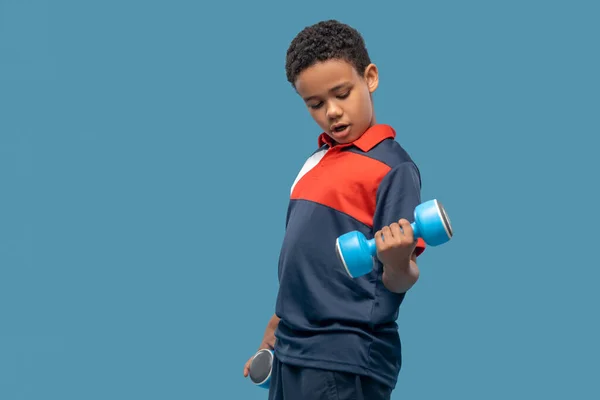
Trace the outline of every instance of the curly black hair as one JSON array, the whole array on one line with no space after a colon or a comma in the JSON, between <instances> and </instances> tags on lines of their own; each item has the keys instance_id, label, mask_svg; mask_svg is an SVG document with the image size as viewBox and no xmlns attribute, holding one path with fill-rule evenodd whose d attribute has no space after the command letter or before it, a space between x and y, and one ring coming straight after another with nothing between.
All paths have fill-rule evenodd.
<instances>
[{"instance_id":1,"label":"curly black hair","mask_svg":"<svg viewBox=\"0 0 600 400\"><path fill-rule=\"evenodd\" d=\"M326 20L304 28L292 41L287 51L286 58L286 70L287 80L294 86L298 75L305 69L318 62L334 59L342 59L352 64L359 74L363 74L366 68L371 62L363 37L357 30L348 25L335 20Z\"/></svg>"}]
</instances>

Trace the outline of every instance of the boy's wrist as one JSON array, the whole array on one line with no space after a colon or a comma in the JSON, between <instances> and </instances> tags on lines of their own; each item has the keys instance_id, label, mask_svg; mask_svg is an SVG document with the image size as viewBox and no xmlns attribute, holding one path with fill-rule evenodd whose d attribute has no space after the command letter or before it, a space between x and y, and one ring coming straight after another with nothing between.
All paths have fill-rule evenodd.
<instances>
[{"instance_id":1,"label":"boy's wrist","mask_svg":"<svg viewBox=\"0 0 600 400\"><path fill-rule=\"evenodd\" d=\"M268 328L274 330L276 329L279 323L280 319L276 314L274 314L269 321L267 325Z\"/></svg>"},{"instance_id":2,"label":"boy's wrist","mask_svg":"<svg viewBox=\"0 0 600 400\"><path fill-rule=\"evenodd\" d=\"M408 291L416 282L418 278L418 270L411 259L408 260L395 265L384 265L382 280L387 289L395 293L402 293Z\"/></svg>"}]
</instances>

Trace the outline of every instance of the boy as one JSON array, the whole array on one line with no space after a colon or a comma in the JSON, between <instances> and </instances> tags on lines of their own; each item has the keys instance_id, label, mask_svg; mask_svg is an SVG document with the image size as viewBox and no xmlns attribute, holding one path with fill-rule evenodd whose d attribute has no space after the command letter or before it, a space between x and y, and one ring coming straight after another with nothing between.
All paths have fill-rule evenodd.
<instances>
[{"instance_id":1,"label":"boy","mask_svg":"<svg viewBox=\"0 0 600 400\"><path fill-rule=\"evenodd\" d=\"M395 133L391 126L376 123L372 95L378 85L378 69L370 60L362 36L354 29L333 19L307 27L294 38L287 52L286 71L288 80L305 103L312 117L323 131L318 140L318 149L306 162L292 185L278 272L280 286L275 312L267 326L260 348L272 348L275 354L269 393L270 400L321 399L390 399L401 365L401 348L396 321L400 305L406 293L420 277L416 257L426 249L422 240L414 240L411 225L414 209L420 202L421 175L407 152L394 140ZM357 229L368 237L376 237L377 254L371 274L357 278L349 277L336 255L335 244L337 236ZM244 368L244 376L248 376L250 359Z\"/></svg>"}]
</instances>

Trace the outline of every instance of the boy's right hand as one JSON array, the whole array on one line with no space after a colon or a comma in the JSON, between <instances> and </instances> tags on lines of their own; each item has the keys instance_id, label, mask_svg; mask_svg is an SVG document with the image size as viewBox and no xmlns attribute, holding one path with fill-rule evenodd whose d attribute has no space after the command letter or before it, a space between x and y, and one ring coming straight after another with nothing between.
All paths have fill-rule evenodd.
<instances>
[{"instance_id":1,"label":"boy's right hand","mask_svg":"<svg viewBox=\"0 0 600 400\"><path fill-rule=\"evenodd\" d=\"M263 339L257 351L264 349L268 349L273 350L275 345L276 338L275 335L275 331L279 322L279 318L274 315L269 322L267 326L264 334ZM244 377L247 377L249 375L250 367L251 362L254 355L252 355L245 364L244 369Z\"/></svg>"},{"instance_id":2,"label":"boy's right hand","mask_svg":"<svg viewBox=\"0 0 600 400\"><path fill-rule=\"evenodd\" d=\"M254 353L248 360L245 365L244 368L244 377L248 377L250 370L250 366L253 356L254 358ZM257 352L260 350L264 349L268 349L273 350L274 348L274 341L273 344L269 344L264 342L258 347Z\"/></svg>"}]
</instances>

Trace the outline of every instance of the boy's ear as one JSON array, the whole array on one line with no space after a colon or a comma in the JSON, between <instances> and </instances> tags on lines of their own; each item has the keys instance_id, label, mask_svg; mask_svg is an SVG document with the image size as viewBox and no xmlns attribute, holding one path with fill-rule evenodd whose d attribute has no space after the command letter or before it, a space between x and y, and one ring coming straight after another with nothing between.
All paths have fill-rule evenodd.
<instances>
[{"instance_id":1,"label":"boy's ear","mask_svg":"<svg viewBox=\"0 0 600 400\"><path fill-rule=\"evenodd\" d=\"M372 93L377 89L378 85L378 70L375 64L369 64L365 70L364 74L364 78L366 82L369 89L370 93Z\"/></svg>"}]
</instances>

